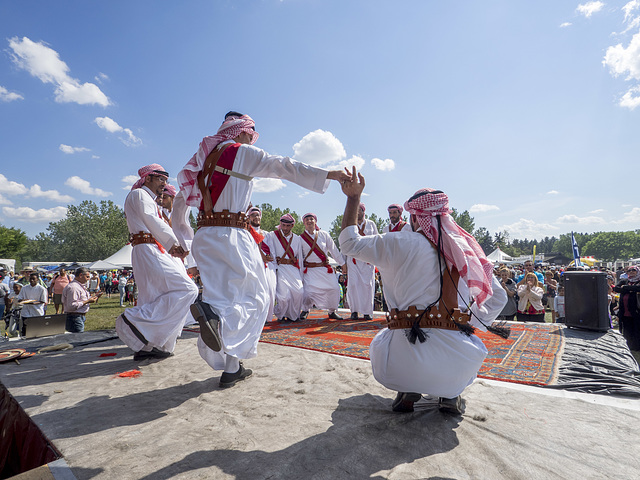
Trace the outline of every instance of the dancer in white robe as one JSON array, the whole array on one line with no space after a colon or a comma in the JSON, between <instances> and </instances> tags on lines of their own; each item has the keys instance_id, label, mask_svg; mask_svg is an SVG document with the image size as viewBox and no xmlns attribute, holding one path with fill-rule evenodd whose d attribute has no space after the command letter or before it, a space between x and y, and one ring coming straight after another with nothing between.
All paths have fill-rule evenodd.
<instances>
[{"instance_id":1,"label":"dancer in white robe","mask_svg":"<svg viewBox=\"0 0 640 480\"><path fill-rule=\"evenodd\" d=\"M306 213L302 219L306 228L301 237L303 268L304 297L303 306L304 311L301 315L304 319L312 307L328 311L328 317L332 319L341 320L336 312L340 299L340 289L337 275L329 264L328 255L344 268L345 260L328 232L320 229L317 225L317 216L312 213Z\"/></svg>"},{"instance_id":2,"label":"dancer in white robe","mask_svg":"<svg viewBox=\"0 0 640 480\"><path fill-rule=\"evenodd\" d=\"M403 210L404 210L402 206L398 204L393 204L388 207L388 211L389 219L390 223L384 227L382 233L390 233L397 232L405 230L411 230L410 224L402 219Z\"/></svg>"},{"instance_id":3,"label":"dancer in white robe","mask_svg":"<svg viewBox=\"0 0 640 480\"><path fill-rule=\"evenodd\" d=\"M192 305L192 312L200 324L201 333L198 342L199 353L212 368L224 371L219 381L222 388L230 387L249 376L252 372L241 365L240 360L257 356L257 345L269 311L270 300L265 268L256 243L246 228L245 211L249 207L253 186L252 177L277 178L288 180L312 191L322 193L328 188L329 180L343 180L351 177L343 171L329 171L304 164L287 157L272 155L252 145L258 137L253 120L247 115L230 112L215 136L204 138L197 152L178 175L178 181L187 205L198 207L202 211L199 215L199 227L193 239L192 250L203 284L203 301Z\"/></svg>"},{"instance_id":4,"label":"dancer in white robe","mask_svg":"<svg viewBox=\"0 0 640 480\"><path fill-rule=\"evenodd\" d=\"M160 165L154 164L139 169L140 177L125 200L124 210L133 245L132 264L138 288L138 305L128 309L116 319L116 331L121 340L135 352L133 360L142 360L148 358L165 358L173 352L177 339L189 315L189 308L198 295L197 287L187 274L182 259L188 254L180 245L172 230L162 217L161 212L155 200L156 196L163 192L168 175Z\"/></svg>"},{"instance_id":5,"label":"dancer in white robe","mask_svg":"<svg viewBox=\"0 0 640 480\"><path fill-rule=\"evenodd\" d=\"M266 238L268 245L273 247L273 258L272 265L276 267L276 288L275 295L276 301L274 311L276 318L283 323L299 320L303 302L303 282L301 268L302 253L300 237L292 232L295 221L294 217L288 213L281 217L280 223L274 232L269 232Z\"/></svg>"},{"instance_id":6,"label":"dancer in white robe","mask_svg":"<svg viewBox=\"0 0 640 480\"><path fill-rule=\"evenodd\" d=\"M363 261L355 258L349 258L347 262L348 266L347 285L347 301L351 312L351 319L357 319L361 314L365 320L371 320L373 313L375 289L375 265ZM374 235L378 234L377 227L372 221L365 218L365 206L362 202L358 207L357 222L357 227L360 235Z\"/></svg>"},{"instance_id":7,"label":"dancer in white robe","mask_svg":"<svg viewBox=\"0 0 640 480\"><path fill-rule=\"evenodd\" d=\"M258 235L263 238L259 241L256 239L266 270L267 281L270 298L269 305L269 311L267 317L267 321L272 320L275 302L275 296L277 280L276 271L276 266L273 255L274 248L270 241L267 237L270 232L263 230L261 226L262 211L257 207L251 207L247 213L249 219L249 223L254 229Z\"/></svg>"},{"instance_id":8,"label":"dancer in white robe","mask_svg":"<svg viewBox=\"0 0 640 480\"><path fill-rule=\"evenodd\" d=\"M417 192L404 206L411 214L412 230L390 235L360 236L355 225L360 195L364 187L364 178L359 174L359 181L348 181L343 184L343 192L348 196L343 221L343 229L339 238L343 253L377 265L382 274L386 299L391 311L387 327L377 334L370 346L370 357L374 376L382 385L399 392L392 406L396 412L412 412L414 403L424 394L440 397L440 409L446 412L458 414L462 412L461 392L474 381L487 352L485 346L469 327L496 332L501 330L489 325L500 313L506 301L506 294L492 274L492 266L473 237L456 225L448 213L448 200L442 192L426 189ZM444 279L455 285L456 272L461 272L457 284L459 292L452 286L449 295L441 285L441 271ZM444 299L452 296L458 299L460 306L447 306ZM469 304L473 313L470 317L462 312Z\"/></svg>"}]
</instances>

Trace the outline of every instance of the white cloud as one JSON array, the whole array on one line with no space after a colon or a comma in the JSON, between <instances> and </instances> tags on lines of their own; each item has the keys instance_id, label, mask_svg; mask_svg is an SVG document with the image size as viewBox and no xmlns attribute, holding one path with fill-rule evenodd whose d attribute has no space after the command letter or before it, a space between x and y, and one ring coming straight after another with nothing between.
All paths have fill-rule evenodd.
<instances>
[{"instance_id":1,"label":"white cloud","mask_svg":"<svg viewBox=\"0 0 640 480\"><path fill-rule=\"evenodd\" d=\"M27 207L20 207L16 208L10 207L3 207L2 210L5 216L13 219L36 223L41 222L55 222L65 217L67 212L67 208L59 206L48 209L41 209L37 210Z\"/></svg>"},{"instance_id":2,"label":"white cloud","mask_svg":"<svg viewBox=\"0 0 640 480\"><path fill-rule=\"evenodd\" d=\"M638 0L633 0L631 1L630 1L622 7L622 9L625 13L624 21L626 22L630 20L632 17L632 12L640 7L640 1Z\"/></svg>"},{"instance_id":3,"label":"white cloud","mask_svg":"<svg viewBox=\"0 0 640 480\"><path fill-rule=\"evenodd\" d=\"M611 73L615 76L626 73L628 73L627 80L635 79L640 81L640 33L635 33L626 49L621 43L614 46L610 46L606 51L605 56L603 61L603 65L608 66Z\"/></svg>"},{"instance_id":4,"label":"white cloud","mask_svg":"<svg viewBox=\"0 0 640 480\"><path fill-rule=\"evenodd\" d=\"M100 128L105 130L110 133L125 133L127 137L119 137L124 144L128 146L137 146L142 144L141 139L137 138L129 128L124 128L112 119L109 117L97 117L93 120Z\"/></svg>"},{"instance_id":5,"label":"white cloud","mask_svg":"<svg viewBox=\"0 0 640 480\"><path fill-rule=\"evenodd\" d=\"M68 154L73 154L79 152L85 152L90 151L90 149L83 147L75 147L63 144L60 144L59 148L63 153Z\"/></svg>"},{"instance_id":6,"label":"white cloud","mask_svg":"<svg viewBox=\"0 0 640 480\"><path fill-rule=\"evenodd\" d=\"M140 177L137 175L129 175L122 177L121 181L125 183L125 185L121 188L124 190L131 190L131 189L133 185Z\"/></svg>"},{"instance_id":7,"label":"white cloud","mask_svg":"<svg viewBox=\"0 0 640 480\"><path fill-rule=\"evenodd\" d=\"M555 195L559 194L559 192L555 190L551 190L546 193L549 195Z\"/></svg>"},{"instance_id":8,"label":"white cloud","mask_svg":"<svg viewBox=\"0 0 640 480\"><path fill-rule=\"evenodd\" d=\"M100 156L96 155L92 155L92 157L90 158L95 159L100 159Z\"/></svg>"},{"instance_id":9,"label":"white cloud","mask_svg":"<svg viewBox=\"0 0 640 480\"><path fill-rule=\"evenodd\" d=\"M640 208L636 207L630 211L623 214L623 218L619 221L613 222L614 223L631 223L637 225L640 221Z\"/></svg>"},{"instance_id":10,"label":"white cloud","mask_svg":"<svg viewBox=\"0 0 640 480\"><path fill-rule=\"evenodd\" d=\"M355 166L359 172L365 164L365 160L361 157L357 155L355 155L350 158L341 161L341 162L331 165L326 166L327 169L332 170L342 170L346 168L350 170Z\"/></svg>"},{"instance_id":11,"label":"white cloud","mask_svg":"<svg viewBox=\"0 0 640 480\"><path fill-rule=\"evenodd\" d=\"M10 201L10 200L6 198L1 194L0 195L0 205L10 205L14 203Z\"/></svg>"},{"instance_id":12,"label":"white cloud","mask_svg":"<svg viewBox=\"0 0 640 480\"><path fill-rule=\"evenodd\" d=\"M640 95L633 96L636 94L640 94L640 86L634 86L629 89L621 98L619 102L619 106L627 108L633 110L640 105Z\"/></svg>"},{"instance_id":13,"label":"white cloud","mask_svg":"<svg viewBox=\"0 0 640 480\"><path fill-rule=\"evenodd\" d=\"M587 18L600 11L606 5L602 2L598 1L590 1L586 3L578 5L576 9L578 13L583 15Z\"/></svg>"},{"instance_id":14,"label":"white cloud","mask_svg":"<svg viewBox=\"0 0 640 480\"><path fill-rule=\"evenodd\" d=\"M9 92L5 87L1 86L0 87L0 101L6 102L10 102L16 100L23 99L25 98L21 95L14 92Z\"/></svg>"},{"instance_id":15,"label":"white cloud","mask_svg":"<svg viewBox=\"0 0 640 480\"><path fill-rule=\"evenodd\" d=\"M56 190L49 190L43 191L41 187L37 184L30 187L28 194L30 197L37 198L45 198L49 200L66 203L71 202L75 199L68 195L61 194Z\"/></svg>"},{"instance_id":16,"label":"white cloud","mask_svg":"<svg viewBox=\"0 0 640 480\"><path fill-rule=\"evenodd\" d=\"M268 193L276 191L286 187L285 183L281 179L266 178L256 178L253 183L253 191L257 193Z\"/></svg>"},{"instance_id":17,"label":"white cloud","mask_svg":"<svg viewBox=\"0 0 640 480\"><path fill-rule=\"evenodd\" d=\"M330 132L319 129L305 135L300 141L293 146L294 153L294 157L298 160L311 165L319 166L342 161L346 156L346 152L341 142Z\"/></svg>"},{"instance_id":18,"label":"white cloud","mask_svg":"<svg viewBox=\"0 0 640 480\"><path fill-rule=\"evenodd\" d=\"M470 213L484 213L486 212L500 210L499 206L494 205L480 204L474 204L469 210Z\"/></svg>"},{"instance_id":19,"label":"white cloud","mask_svg":"<svg viewBox=\"0 0 640 480\"><path fill-rule=\"evenodd\" d=\"M601 213L605 212L605 209L598 209L594 210L587 213L594 214Z\"/></svg>"},{"instance_id":20,"label":"white cloud","mask_svg":"<svg viewBox=\"0 0 640 480\"><path fill-rule=\"evenodd\" d=\"M538 223L532 220L522 218L518 221L509 225L503 225L496 229L498 231L508 231L512 238L527 238L531 239L554 235L557 231L556 227L550 224L542 223Z\"/></svg>"},{"instance_id":21,"label":"white cloud","mask_svg":"<svg viewBox=\"0 0 640 480\"><path fill-rule=\"evenodd\" d=\"M25 36L21 39L14 37L9 40L9 45L12 51L12 60L16 66L25 70L43 82L55 85L55 101L61 103L77 103L83 105L100 105L105 107L111 104L108 98L94 83L82 83L78 80L69 76L69 68L65 62L61 60L57 52L41 42L34 42Z\"/></svg>"},{"instance_id":22,"label":"white cloud","mask_svg":"<svg viewBox=\"0 0 640 480\"><path fill-rule=\"evenodd\" d=\"M373 158L371 161L372 165L378 170L385 171L391 171L395 169L395 162L391 159L384 159L384 160L377 158Z\"/></svg>"},{"instance_id":23,"label":"white cloud","mask_svg":"<svg viewBox=\"0 0 640 480\"><path fill-rule=\"evenodd\" d=\"M97 82L101 84L104 82L109 80L109 77L105 74L101 72L99 72L94 78Z\"/></svg>"},{"instance_id":24,"label":"white cloud","mask_svg":"<svg viewBox=\"0 0 640 480\"><path fill-rule=\"evenodd\" d=\"M98 188L91 187L90 182L87 181L77 176L72 176L65 181L65 185L80 191L80 192L88 195L92 195L96 196L103 197L111 196L113 193L102 190Z\"/></svg>"},{"instance_id":25,"label":"white cloud","mask_svg":"<svg viewBox=\"0 0 640 480\"><path fill-rule=\"evenodd\" d=\"M557 223L564 224L590 225L597 225L605 223L604 219L600 217L595 216L579 217L573 214L570 214L559 217L556 221Z\"/></svg>"},{"instance_id":26,"label":"white cloud","mask_svg":"<svg viewBox=\"0 0 640 480\"><path fill-rule=\"evenodd\" d=\"M559 25L560 28L564 28L568 27L572 25L573 24L569 22L565 22Z\"/></svg>"},{"instance_id":27,"label":"white cloud","mask_svg":"<svg viewBox=\"0 0 640 480\"><path fill-rule=\"evenodd\" d=\"M5 195L21 195L27 193L28 189L22 184L13 181L9 181L3 174L0 174L0 192Z\"/></svg>"}]
</instances>

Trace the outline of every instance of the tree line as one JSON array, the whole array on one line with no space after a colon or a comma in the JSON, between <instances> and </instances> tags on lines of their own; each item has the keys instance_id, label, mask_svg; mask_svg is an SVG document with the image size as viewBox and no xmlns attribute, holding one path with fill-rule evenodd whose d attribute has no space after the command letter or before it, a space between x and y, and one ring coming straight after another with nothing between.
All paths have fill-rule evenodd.
<instances>
[{"instance_id":1,"label":"tree line","mask_svg":"<svg viewBox=\"0 0 640 480\"><path fill-rule=\"evenodd\" d=\"M102 201L98 204L88 199L75 206L70 204L65 218L49 224L47 231L37 234L35 238L29 238L22 230L0 226L0 258L13 258L21 262L32 261L93 261L106 258L117 251L128 242L129 235L123 210L112 201ZM498 247L507 254L513 256L530 255L535 244L537 254L560 254L572 258L571 233L564 234L559 237L546 237L540 240L511 239L508 231L492 233L484 227L476 228L474 219L467 210L460 212L453 208L452 215L457 223L476 238L487 255ZM603 261L625 260L640 257L640 230L620 232L574 233L575 238L582 255L589 255ZM262 209L262 229L269 231L275 230L282 215L289 213L297 220L293 232L301 235L304 228L299 214L288 208L282 209L266 203L257 206ZM324 226L337 244L343 216L339 214L329 226ZM380 232L390 221L372 213L365 216L374 222ZM192 223L195 227L195 219L191 216Z\"/></svg>"}]
</instances>

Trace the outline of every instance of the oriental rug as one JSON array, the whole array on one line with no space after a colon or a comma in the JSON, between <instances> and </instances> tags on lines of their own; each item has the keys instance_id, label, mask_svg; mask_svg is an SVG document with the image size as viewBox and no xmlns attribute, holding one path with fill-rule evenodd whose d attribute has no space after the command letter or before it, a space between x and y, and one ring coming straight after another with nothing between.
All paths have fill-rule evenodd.
<instances>
[{"instance_id":1,"label":"oriental rug","mask_svg":"<svg viewBox=\"0 0 640 480\"><path fill-rule=\"evenodd\" d=\"M524 384L547 385L556 383L564 341L562 326L552 324L522 323L511 323L511 336L505 339L489 333L477 332L489 351L478 376L484 378ZM375 315L372 320L352 320L347 317L343 320L332 320L327 318L326 312L311 311L306 320L291 323L269 322L265 325L261 338L262 342L307 349L364 359L369 359L369 346L373 338L385 325L384 315Z\"/></svg>"}]
</instances>

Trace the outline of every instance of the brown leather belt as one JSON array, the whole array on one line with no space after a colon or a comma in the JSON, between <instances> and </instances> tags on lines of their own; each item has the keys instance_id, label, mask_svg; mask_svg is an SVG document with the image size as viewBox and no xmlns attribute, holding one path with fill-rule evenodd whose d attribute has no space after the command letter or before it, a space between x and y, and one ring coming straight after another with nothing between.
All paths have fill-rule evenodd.
<instances>
[{"instance_id":1,"label":"brown leather belt","mask_svg":"<svg viewBox=\"0 0 640 480\"><path fill-rule=\"evenodd\" d=\"M312 262L304 261L303 264L305 268L309 268L324 267L326 268L329 264L324 262Z\"/></svg>"},{"instance_id":2,"label":"brown leather belt","mask_svg":"<svg viewBox=\"0 0 640 480\"><path fill-rule=\"evenodd\" d=\"M420 320L419 328L436 328L452 330L459 330L455 323L450 319L453 318L457 323L466 324L470 321L470 315L462 312L456 307L451 314L443 305L441 310L438 306L433 306L424 314ZM400 311L392 308L387 317L387 328L392 329L396 329L411 328L416 319L418 318L424 309L420 309L412 305L408 309Z\"/></svg>"},{"instance_id":3,"label":"brown leather belt","mask_svg":"<svg viewBox=\"0 0 640 480\"><path fill-rule=\"evenodd\" d=\"M131 245L134 246L141 244L156 244L158 243L151 233L144 232L140 232L135 234L130 234L130 237L129 237Z\"/></svg>"},{"instance_id":4,"label":"brown leather belt","mask_svg":"<svg viewBox=\"0 0 640 480\"><path fill-rule=\"evenodd\" d=\"M247 230L249 229L246 214L243 212L235 213L225 209L220 212L213 212L211 216L205 217L202 211L198 214L197 223L197 227L222 226L238 228Z\"/></svg>"},{"instance_id":5,"label":"brown leather belt","mask_svg":"<svg viewBox=\"0 0 640 480\"><path fill-rule=\"evenodd\" d=\"M289 265L296 265L296 260L298 259L293 259L281 257L276 257L277 263L278 265L282 264Z\"/></svg>"}]
</instances>

